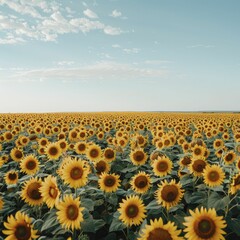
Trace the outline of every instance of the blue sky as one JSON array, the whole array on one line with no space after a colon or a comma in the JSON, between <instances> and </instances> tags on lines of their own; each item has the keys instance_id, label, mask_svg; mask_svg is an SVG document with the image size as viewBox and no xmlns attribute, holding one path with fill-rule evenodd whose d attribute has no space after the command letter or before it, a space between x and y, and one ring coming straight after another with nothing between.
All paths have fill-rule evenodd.
<instances>
[{"instance_id":1,"label":"blue sky","mask_svg":"<svg viewBox=\"0 0 240 240\"><path fill-rule=\"evenodd\" d=\"M240 30L239 26L240 18L239 12L240 0L149 0L76 0L72 1L22 0L0 0L0 112L48 112L71 111L166 111L239 110L240 102Z\"/></svg>"}]
</instances>

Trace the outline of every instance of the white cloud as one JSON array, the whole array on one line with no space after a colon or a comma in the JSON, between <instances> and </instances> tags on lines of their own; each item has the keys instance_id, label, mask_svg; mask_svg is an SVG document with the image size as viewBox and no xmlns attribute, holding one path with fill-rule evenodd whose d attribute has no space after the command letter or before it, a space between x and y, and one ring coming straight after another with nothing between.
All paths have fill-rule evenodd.
<instances>
[{"instance_id":1,"label":"white cloud","mask_svg":"<svg viewBox=\"0 0 240 240\"><path fill-rule=\"evenodd\" d=\"M193 45L186 47L189 48L213 48L216 46L212 45L208 45L200 44L195 44L197 45Z\"/></svg>"},{"instance_id":2,"label":"white cloud","mask_svg":"<svg viewBox=\"0 0 240 240\"><path fill-rule=\"evenodd\" d=\"M44 79L45 81L48 80L86 80L97 79L101 78L107 80L122 79L140 78L138 79L145 78L158 78L165 77L168 73L164 70L155 69L149 68L139 68L133 65L120 63L109 61L102 61L88 66L78 67L73 68L61 66L57 68L49 68L29 70L18 71L17 73L14 72L12 76L8 80L16 81L17 79L21 79L22 81L34 80Z\"/></svg>"},{"instance_id":3,"label":"white cloud","mask_svg":"<svg viewBox=\"0 0 240 240\"><path fill-rule=\"evenodd\" d=\"M156 65L167 64L172 63L172 61L166 60L147 60L143 63L151 65Z\"/></svg>"},{"instance_id":4,"label":"white cloud","mask_svg":"<svg viewBox=\"0 0 240 240\"><path fill-rule=\"evenodd\" d=\"M113 44L112 47L115 48L119 48L122 47L118 44Z\"/></svg>"},{"instance_id":5,"label":"white cloud","mask_svg":"<svg viewBox=\"0 0 240 240\"><path fill-rule=\"evenodd\" d=\"M98 18L97 14L92 11L93 10L87 9L85 10L83 11L85 12L83 12L85 16L90 17L88 18L94 19Z\"/></svg>"},{"instance_id":6,"label":"white cloud","mask_svg":"<svg viewBox=\"0 0 240 240\"><path fill-rule=\"evenodd\" d=\"M70 66L75 64L75 62L73 61L61 61L57 62L57 65L62 66Z\"/></svg>"},{"instance_id":7,"label":"white cloud","mask_svg":"<svg viewBox=\"0 0 240 240\"><path fill-rule=\"evenodd\" d=\"M118 12L115 8L115 11L114 9L110 15L112 17L116 18L122 16L122 14L119 10Z\"/></svg>"},{"instance_id":8,"label":"white cloud","mask_svg":"<svg viewBox=\"0 0 240 240\"><path fill-rule=\"evenodd\" d=\"M112 35L119 35L123 32L122 31L120 28L116 28L111 26L105 26L104 29L105 34Z\"/></svg>"},{"instance_id":9,"label":"white cloud","mask_svg":"<svg viewBox=\"0 0 240 240\"><path fill-rule=\"evenodd\" d=\"M0 38L0 45L12 45L25 42L24 39L20 38L3 38L5 39Z\"/></svg>"},{"instance_id":10,"label":"white cloud","mask_svg":"<svg viewBox=\"0 0 240 240\"><path fill-rule=\"evenodd\" d=\"M140 49L138 48L134 48L128 49L130 48L124 48L123 51L128 54L136 54L140 52Z\"/></svg>"}]
</instances>

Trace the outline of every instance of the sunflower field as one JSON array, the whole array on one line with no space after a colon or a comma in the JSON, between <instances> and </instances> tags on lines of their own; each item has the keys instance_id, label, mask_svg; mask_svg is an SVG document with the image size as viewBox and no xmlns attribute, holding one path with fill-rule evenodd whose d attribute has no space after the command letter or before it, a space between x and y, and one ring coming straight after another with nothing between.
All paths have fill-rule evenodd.
<instances>
[{"instance_id":1,"label":"sunflower field","mask_svg":"<svg viewBox=\"0 0 240 240\"><path fill-rule=\"evenodd\" d=\"M123 240L176 240L180 239L203 240L240 239L240 115L236 113L142 113L138 112L118 113L62 113L40 114L0 114L0 239L13 240L47 239L68 240L72 239Z\"/></svg>"}]
</instances>

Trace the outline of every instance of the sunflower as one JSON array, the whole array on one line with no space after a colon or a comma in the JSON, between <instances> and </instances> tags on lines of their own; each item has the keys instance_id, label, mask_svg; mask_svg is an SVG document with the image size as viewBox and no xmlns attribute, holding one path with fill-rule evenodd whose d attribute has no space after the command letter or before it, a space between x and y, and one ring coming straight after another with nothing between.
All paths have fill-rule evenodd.
<instances>
[{"instance_id":1,"label":"sunflower","mask_svg":"<svg viewBox=\"0 0 240 240\"><path fill-rule=\"evenodd\" d=\"M204 147L196 144L192 149L192 153L193 157L202 157L204 155L205 149Z\"/></svg>"},{"instance_id":2,"label":"sunflower","mask_svg":"<svg viewBox=\"0 0 240 240\"><path fill-rule=\"evenodd\" d=\"M150 176L144 172L139 172L139 173L132 177L132 179L130 183L131 184L131 188L137 193L142 194L147 192L151 185L151 183Z\"/></svg>"},{"instance_id":3,"label":"sunflower","mask_svg":"<svg viewBox=\"0 0 240 240\"><path fill-rule=\"evenodd\" d=\"M215 239L219 240L223 240L225 239L223 235L225 233L222 229L226 227L226 223L222 216L218 216L215 209L208 209L201 207L200 212L199 209L196 209L195 212L189 209L191 216L189 216L185 217L185 222L183 223L186 227L184 230L186 233L185 237L189 240L215 240Z\"/></svg>"},{"instance_id":4,"label":"sunflower","mask_svg":"<svg viewBox=\"0 0 240 240\"><path fill-rule=\"evenodd\" d=\"M40 189L41 185L42 187L42 183L41 179L33 178L24 183L24 186L21 192L21 198L27 203L31 206L38 206L42 204L43 202L43 197L41 196Z\"/></svg>"},{"instance_id":5,"label":"sunflower","mask_svg":"<svg viewBox=\"0 0 240 240\"><path fill-rule=\"evenodd\" d=\"M5 131L3 135L6 142L10 142L14 137L14 136L10 131L6 131L6 133Z\"/></svg>"},{"instance_id":6,"label":"sunflower","mask_svg":"<svg viewBox=\"0 0 240 240\"><path fill-rule=\"evenodd\" d=\"M116 156L116 151L114 149L110 148L106 148L105 150L104 148L103 157L104 159L110 162L115 160Z\"/></svg>"},{"instance_id":7,"label":"sunflower","mask_svg":"<svg viewBox=\"0 0 240 240\"><path fill-rule=\"evenodd\" d=\"M21 136L20 141L21 145L23 146L27 146L27 145L30 141L30 139L26 136Z\"/></svg>"},{"instance_id":8,"label":"sunflower","mask_svg":"<svg viewBox=\"0 0 240 240\"><path fill-rule=\"evenodd\" d=\"M68 142L64 139L60 139L57 143L59 144L59 148L60 147L62 152L66 152L68 148Z\"/></svg>"},{"instance_id":9,"label":"sunflower","mask_svg":"<svg viewBox=\"0 0 240 240\"><path fill-rule=\"evenodd\" d=\"M100 160L102 152L101 147L96 144L91 144L93 145L89 145L87 149L86 154L89 160L93 161L97 161Z\"/></svg>"},{"instance_id":10,"label":"sunflower","mask_svg":"<svg viewBox=\"0 0 240 240\"><path fill-rule=\"evenodd\" d=\"M18 162L22 159L23 159L24 155L22 150L19 148L13 148L10 153L11 158L15 161Z\"/></svg>"},{"instance_id":11,"label":"sunflower","mask_svg":"<svg viewBox=\"0 0 240 240\"><path fill-rule=\"evenodd\" d=\"M4 202L2 196L0 196L0 210L2 210L4 205Z\"/></svg>"},{"instance_id":12,"label":"sunflower","mask_svg":"<svg viewBox=\"0 0 240 240\"><path fill-rule=\"evenodd\" d=\"M105 160L100 160L94 163L94 164L97 174L100 175L104 172L107 172L105 173L109 172L110 168L110 167L109 163Z\"/></svg>"},{"instance_id":13,"label":"sunflower","mask_svg":"<svg viewBox=\"0 0 240 240\"><path fill-rule=\"evenodd\" d=\"M153 163L152 162L153 171L156 176L160 176L161 177L165 176L170 173L172 169L172 165L173 165L171 160L168 157L164 156L162 157L158 157L156 161L155 159Z\"/></svg>"},{"instance_id":14,"label":"sunflower","mask_svg":"<svg viewBox=\"0 0 240 240\"><path fill-rule=\"evenodd\" d=\"M113 174L109 174L105 172L103 172L100 176L99 180L98 181L99 186L102 191L109 192L113 192L117 191L117 190L120 185L120 176L114 173Z\"/></svg>"},{"instance_id":15,"label":"sunflower","mask_svg":"<svg viewBox=\"0 0 240 240\"><path fill-rule=\"evenodd\" d=\"M8 216L7 221L3 223L6 229L7 230L2 230L3 234L7 235L6 240L30 240L38 238L37 232L38 231L33 229L33 225L31 223L31 219L25 214L19 211L17 212L16 212L15 216L12 215Z\"/></svg>"},{"instance_id":16,"label":"sunflower","mask_svg":"<svg viewBox=\"0 0 240 240\"><path fill-rule=\"evenodd\" d=\"M199 158L193 159L190 165L188 165L188 169L189 169L191 173L193 173L194 176L202 176L203 171L208 164L207 163L205 159L206 158L201 157L203 158Z\"/></svg>"},{"instance_id":17,"label":"sunflower","mask_svg":"<svg viewBox=\"0 0 240 240\"><path fill-rule=\"evenodd\" d=\"M224 145L224 143L222 139L217 139L213 142L213 146L215 150L216 150L223 147Z\"/></svg>"},{"instance_id":18,"label":"sunflower","mask_svg":"<svg viewBox=\"0 0 240 240\"><path fill-rule=\"evenodd\" d=\"M145 225L144 229L142 231L140 238L137 239L140 240L183 240L183 238L179 236L181 232L181 230L177 230L177 228L174 224L174 223L170 221L166 224L164 224L162 218L157 219L151 220L150 219L150 224Z\"/></svg>"},{"instance_id":19,"label":"sunflower","mask_svg":"<svg viewBox=\"0 0 240 240\"><path fill-rule=\"evenodd\" d=\"M131 150L130 157L130 158L133 164L136 165L141 165L145 164L145 161L146 163L148 157L147 155L142 148L137 148L139 149L136 149L132 151Z\"/></svg>"},{"instance_id":20,"label":"sunflower","mask_svg":"<svg viewBox=\"0 0 240 240\"><path fill-rule=\"evenodd\" d=\"M60 223L64 228L69 230L70 229L74 230L75 229L79 229L81 228L80 223L83 222L83 215L82 211L85 209L82 207L80 207L80 198L73 198L72 195L65 195L62 201L59 202L56 207L58 211L57 212L57 218Z\"/></svg>"},{"instance_id":21,"label":"sunflower","mask_svg":"<svg viewBox=\"0 0 240 240\"><path fill-rule=\"evenodd\" d=\"M203 173L204 183L209 186L212 187L218 186L222 184L224 180L225 176L225 174L220 166L216 165L209 166L209 164L203 171Z\"/></svg>"},{"instance_id":22,"label":"sunflower","mask_svg":"<svg viewBox=\"0 0 240 240\"><path fill-rule=\"evenodd\" d=\"M184 156L184 157L180 159L179 165L184 167L185 166L189 166L187 165L191 164L192 159L191 156Z\"/></svg>"},{"instance_id":23,"label":"sunflower","mask_svg":"<svg viewBox=\"0 0 240 240\"><path fill-rule=\"evenodd\" d=\"M76 188L80 187L85 186L88 180L89 168L85 166L85 162L81 160L79 160L75 158L76 159L71 159L71 160L67 162L63 168L62 172L62 176L61 176L65 183L65 184L69 184L70 187Z\"/></svg>"},{"instance_id":24,"label":"sunflower","mask_svg":"<svg viewBox=\"0 0 240 240\"><path fill-rule=\"evenodd\" d=\"M239 171L240 171L240 158L239 156L236 162L236 166Z\"/></svg>"},{"instance_id":25,"label":"sunflower","mask_svg":"<svg viewBox=\"0 0 240 240\"><path fill-rule=\"evenodd\" d=\"M125 200L124 198L120 204L120 208L118 210L120 214L119 219L126 225L131 227L133 225L140 225L142 221L146 218L146 213L145 215L146 210L142 200L137 196L133 196L127 196Z\"/></svg>"},{"instance_id":26,"label":"sunflower","mask_svg":"<svg viewBox=\"0 0 240 240\"><path fill-rule=\"evenodd\" d=\"M167 180L165 180L160 184L157 186L159 187L157 191L155 193L155 197L157 201L159 204L164 206L167 210L174 206L176 206L182 198L183 196L183 191L185 191L181 188L181 184L180 183L176 183L175 179L173 179L168 183Z\"/></svg>"},{"instance_id":27,"label":"sunflower","mask_svg":"<svg viewBox=\"0 0 240 240\"><path fill-rule=\"evenodd\" d=\"M14 184L16 184L18 181L18 172L13 170L10 171L9 171L5 174L4 178L7 185Z\"/></svg>"},{"instance_id":28,"label":"sunflower","mask_svg":"<svg viewBox=\"0 0 240 240\"><path fill-rule=\"evenodd\" d=\"M154 144L158 150L160 150L164 148L164 144L163 139L158 139L160 140L157 140L155 144Z\"/></svg>"},{"instance_id":29,"label":"sunflower","mask_svg":"<svg viewBox=\"0 0 240 240\"><path fill-rule=\"evenodd\" d=\"M237 173L232 179L229 191L231 194L235 194L240 188L240 173Z\"/></svg>"},{"instance_id":30,"label":"sunflower","mask_svg":"<svg viewBox=\"0 0 240 240\"><path fill-rule=\"evenodd\" d=\"M43 198L43 200L47 205L50 208L52 208L57 205L59 199L60 193L60 192L57 185L57 181L56 177L54 177L50 175L44 179L44 182L42 182L42 186L39 189L40 192Z\"/></svg>"},{"instance_id":31,"label":"sunflower","mask_svg":"<svg viewBox=\"0 0 240 240\"><path fill-rule=\"evenodd\" d=\"M45 149L45 152L47 156L49 159L50 160L55 160L59 159L60 155L61 157L62 151L58 143L49 143Z\"/></svg>"},{"instance_id":32,"label":"sunflower","mask_svg":"<svg viewBox=\"0 0 240 240\"><path fill-rule=\"evenodd\" d=\"M78 142L74 145L74 149L77 154L85 154L86 152L87 147L87 143L83 141L79 142Z\"/></svg>"},{"instance_id":33,"label":"sunflower","mask_svg":"<svg viewBox=\"0 0 240 240\"><path fill-rule=\"evenodd\" d=\"M38 140L38 143L40 147L46 147L49 143L48 139L46 138L42 138Z\"/></svg>"},{"instance_id":34,"label":"sunflower","mask_svg":"<svg viewBox=\"0 0 240 240\"><path fill-rule=\"evenodd\" d=\"M223 158L224 162L228 165L231 164L235 161L237 156L235 152L233 151L230 151L226 152Z\"/></svg>"},{"instance_id":35,"label":"sunflower","mask_svg":"<svg viewBox=\"0 0 240 240\"><path fill-rule=\"evenodd\" d=\"M20 164L21 172L23 172L29 175L35 174L38 171L40 167L39 166L39 162L37 158L32 154L25 157L25 158L21 160Z\"/></svg>"}]
</instances>

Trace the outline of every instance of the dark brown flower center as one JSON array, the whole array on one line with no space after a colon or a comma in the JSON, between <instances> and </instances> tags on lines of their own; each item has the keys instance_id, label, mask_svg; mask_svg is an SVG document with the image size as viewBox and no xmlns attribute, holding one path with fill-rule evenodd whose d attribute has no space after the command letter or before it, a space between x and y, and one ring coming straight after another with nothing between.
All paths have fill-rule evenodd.
<instances>
[{"instance_id":1,"label":"dark brown flower center","mask_svg":"<svg viewBox=\"0 0 240 240\"><path fill-rule=\"evenodd\" d=\"M141 162L144 158L144 153L142 151L138 151L134 153L133 156L134 160L138 162Z\"/></svg>"},{"instance_id":2,"label":"dark brown flower center","mask_svg":"<svg viewBox=\"0 0 240 240\"><path fill-rule=\"evenodd\" d=\"M78 145L78 150L80 151L84 151L86 149L86 145L83 143L82 143Z\"/></svg>"},{"instance_id":3,"label":"dark brown flower center","mask_svg":"<svg viewBox=\"0 0 240 240\"><path fill-rule=\"evenodd\" d=\"M204 160L198 159L200 160L195 160L192 166L194 170L195 171L199 173L203 172L203 170L206 166L206 162Z\"/></svg>"},{"instance_id":4,"label":"dark brown flower center","mask_svg":"<svg viewBox=\"0 0 240 240\"><path fill-rule=\"evenodd\" d=\"M133 204L128 206L127 206L126 210L126 214L129 218L133 218L137 216L139 212L139 210L138 206L137 206Z\"/></svg>"},{"instance_id":5,"label":"dark brown flower center","mask_svg":"<svg viewBox=\"0 0 240 240\"><path fill-rule=\"evenodd\" d=\"M31 235L31 227L25 223L20 223L22 224L18 224L14 233L14 234L16 238L16 239L21 240L26 240L30 239Z\"/></svg>"},{"instance_id":6,"label":"dark brown flower center","mask_svg":"<svg viewBox=\"0 0 240 240\"><path fill-rule=\"evenodd\" d=\"M161 192L161 196L164 201L169 202L173 202L175 199L176 201L176 199L178 195L179 194L178 189L176 186L172 185L167 185L163 187Z\"/></svg>"},{"instance_id":7,"label":"dark brown flower center","mask_svg":"<svg viewBox=\"0 0 240 240\"><path fill-rule=\"evenodd\" d=\"M198 154L199 156L202 152L200 148L196 148L195 150L194 148L194 154L198 156Z\"/></svg>"},{"instance_id":8,"label":"dark brown flower center","mask_svg":"<svg viewBox=\"0 0 240 240\"><path fill-rule=\"evenodd\" d=\"M234 186L240 185L240 175L238 175L236 179L234 181Z\"/></svg>"},{"instance_id":9,"label":"dark brown flower center","mask_svg":"<svg viewBox=\"0 0 240 240\"><path fill-rule=\"evenodd\" d=\"M111 149L107 149L104 153L105 158L110 159L114 157L114 151Z\"/></svg>"},{"instance_id":10,"label":"dark brown flower center","mask_svg":"<svg viewBox=\"0 0 240 240\"><path fill-rule=\"evenodd\" d=\"M8 140L12 139L12 134L11 133L7 133L6 136L7 141Z\"/></svg>"},{"instance_id":11,"label":"dark brown flower center","mask_svg":"<svg viewBox=\"0 0 240 240\"><path fill-rule=\"evenodd\" d=\"M170 140L166 139L164 142L165 147L166 146L170 145Z\"/></svg>"},{"instance_id":12,"label":"dark brown flower center","mask_svg":"<svg viewBox=\"0 0 240 240\"><path fill-rule=\"evenodd\" d=\"M57 155L58 153L58 149L54 146L52 146L49 150L49 154L53 156Z\"/></svg>"},{"instance_id":13,"label":"dark brown flower center","mask_svg":"<svg viewBox=\"0 0 240 240\"><path fill-rule=\"evenodd\" d=\"M104 185L108 187L111 187L115 185L116 181L115 177L111 176L106 176L108 177L105 177L104 181Z\"/></svg>"},{"instance_id":14,"label":"dark brown flower center","mask_svg":"<svg viewBox=\"0 0 240 240\"><path fill-rule=\"evenodd\" d=\"M35 160L29 160L26 165L26 168L30 170L31 170L35 169L37 164L36 164Z\"/></svg>"},{"instance_id":15,"label":"dark brown flower center","mask_svg":"<svg viewBox=\"0 0 240 240\"><path fill-rule=\"evenodd\" d=\"M40 143L42 146L46 146L47 145L47 141L45 139L40 141L42 142Z\"/></svg>"},{"instance_id":16,"label":"dark brown flower center","mask_svg":"<svg viewBox=\"0 0 240 240\"><path fill-rule=\"evenodd\" d=\"M148 180L146 176L139 176L135 179L134 183L137 188L143 188L147 186L148 184Z\"/></svg>"},{"instance_id":17,"label":"dark brown flower center","mask_svg":"<svg viewBox=\"0 0 240 240\"><path fill-rule=\"evenodd\" d=\"M204 239L208 239L212 237L216 231L216 227L214 222L211 218L207 217L202 218L204 219L196 220L194 223L194 230L197 235L201 238Z\"/></svg>"},{"instance_id":18,"label":"dark brown flower center","mask_svg":"<svg viewBox=\"0 0 240 240\"><path fill-rule=\"evenodd\" d=\"M76 132L72 132L71 135L72 138L76 138L77 137L77 133Z\"/></svg>"},{"instance_id":19,"label":"dark brown flower center","mask_svg":"<svg viewBox=\"0 0 240 240\"><path fill-rule=\"evenodd\" d=\"M234 154L230 153L226 155L225 159L227 162L232 160L233 159L233 155Z\"/></svg>"},{"instance_id":20,"label":"dark brown flower center","mask_svg":"<svg viewBox=\"0 0 240 240\"><path fill-rule=\"evenodd\" d=\"M72 204L68 206L66 212L68 220L69 219L73 221L76 220L79 214L79 213L78 209L79 210L77 206L73 204Z\"/></svg>"},{"instance_id":21,"label":"dark brown flower center","mask_svg":"<svg viewBox=\"0 0 240 240\"><path fill-rule=\"evenodd\" d=\"M149 235L147 239L148 240L172 240L172 238L170 234L167 230L160 228L155 228L155 229L150 232L149 231Z\"/></svg>"},{"instance_id":22,"label":"dark brown flower center","mask_svg":"<svg viewBox=\"0 0 240 240\"><path fill-rule=\"evenodd\" d=\"M186 156L182 159L181 163L185 166L189 165L191 162L191 158L188 156Z\"/></svg>"},{"instance_id":23,"label":"dark brown flower center","mask_svg":"<svg viewBox=\"0 0 240 240\"><path fill-rule=\"evenodd\" d=\"M86 136L85 132L81 132L80 135L81 138L84 138Z\"/></svg>"},{"instance_id":24,"label":"dark brown flower center","mask_svg":"<svg viewBox=\"0 0 240 240\"><path fill-rule=\"evenodd\" d=\"M79 167L75 167L71 169L70 174L71 178L75 180L76 180L81 178L83 174L83 169Z\"/></svg>"},{"instance_id":25,"label":"dark brown flower center","mask_svg":"<svg viewBox=\"0 0 240 240\"><path fill-rule=\"evenodd\" d=\"M215 182L219 180L220 176L218 172L216 171L211 171L208 175L208 179L213 182Z\"/></svg>"},{"instance_id":26,"label":"dark brown flower center","mask_svg":"<svg viewBox=\"0 0 240 240\"><path fill-rule=\"evenodd\" d=\"M96 149L91 149L90 152L90 156L93 158L95 158L99 156L99 151Z\"/></svg>"},{"instance_id":27,"label":"dark brown flower center","mask_svg":"<svg viewBox=\"0 0 240 240\"><path fill-rule=\"evenodd\" d=\"M10 173L8 176L9 179L13 181L17 179L17 174L15 173Z\"/></svg>"},{"instance_id":28,"label":"dark brown flower center","mask_svg":"<svg viewBox=\"0 0 240 240\"><path fill-rule=\"evenodd\" d=\"M106 162L102 161L99 161L96 165L96 169L98 173L104 172L105 171L107 166Z\"/></svg>"},{"instance_id":29,"label":"dark brown flower center","mask_svg":"<svg viewBox=\"0 0 240 240\"><path fill-rule=\"evenodd\" d=\"M22 152L20 150L16 150L15 152L15 156L17 159L21 159L23 156Z\"/></svg>"},{"instance_id":30,"label":"dark brown flower center","mask_svg":"<svg viewBox=\"0 0 240 240\"><path fill-rule=\"evenodd\" d=\"M40 192L39 189L41 186L41 184L37 182L34 182L30 184L27 189L27 193L28 197L34 200L40 200L42 197Z\"/></svg>"},{"instance_id":31,"label":"dark brown flower center","mask_svg":"<svg viewBox=\"0 0 240 240\"><path fill-rule=\"evenodd\" d=\"M56 198L58 194L58 190L57 190L56 186L51 186L49 189L49 195L53 198L55 199Z\"/></svg>"},{"instance_id":32,"label":"dark brown flower center","mask_svg":"<svg viewBox=\"0 0 240 240\"><path fill-rule=\"evenodd\" d=\"M157 169L159 172L163 172L167 171L168 167L168 163L165 161L159 161L157 164Z\"/></svg>"},{"instance_id":33,"label":"dark brown flower center","mask_svg":"<svg viewBox=\"0 0 240 240\"><path fill-rule=\"evenodd\" d=\"M66 147L66 143L65 142L61 142L60 144L60 148L63 149L67 148Z\"/></svg>"}]
</instances>

